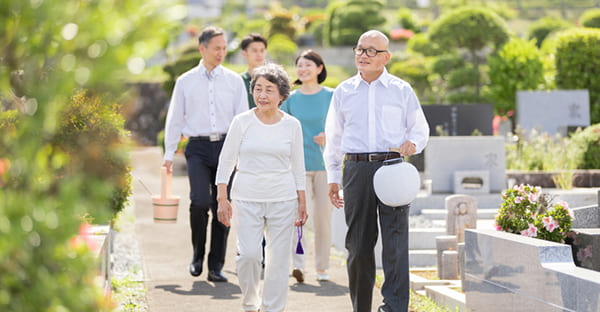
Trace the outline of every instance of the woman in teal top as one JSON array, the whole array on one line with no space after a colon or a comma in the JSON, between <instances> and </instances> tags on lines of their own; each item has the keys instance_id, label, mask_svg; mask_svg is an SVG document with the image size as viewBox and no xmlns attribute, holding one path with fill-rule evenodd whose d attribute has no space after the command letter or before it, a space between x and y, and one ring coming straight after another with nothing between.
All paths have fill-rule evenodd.
<instances>
[{"instance_id":1,"label":"woman in teal top","mask_svg":"<svg viewBox=\"0 0 600 312\"><path fill-rule=\"evenodd\" d=\"M296 71L298 78L294 83L301 85L299 89L295 90L283 104L280 109L297 118L301 123L303 135L306 176L306 205L311 219L309 222L314 230L315 246L315 259L317 275L317 280L322 281L330 280L326 271L329 267L329 262L331 239L331 221L332 207L329 200L327 178L322 153L325 143L324 126L333 90L319 85L325 80L327 75L325 65L321 56L312 50L306 50L296 58ZM304 281L304 268L305 260L304 255L299 255L294 252L298 239L296 233L293 245L293 261L294 269L292 274L300 283ZM303 237L302 244L306 246Z\"/></svg>"}]
</instances>

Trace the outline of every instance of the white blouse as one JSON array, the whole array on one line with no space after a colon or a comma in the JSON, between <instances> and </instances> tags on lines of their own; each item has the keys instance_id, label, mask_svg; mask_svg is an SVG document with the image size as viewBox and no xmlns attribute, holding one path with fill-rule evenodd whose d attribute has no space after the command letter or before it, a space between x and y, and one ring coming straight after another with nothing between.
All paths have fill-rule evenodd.
<instances>
[{"instance_id":1,"label":"white blouse","mask_svg":"<svg viewBox=\"0 0 600 312\"><path fill-rule=\"evenodd\" d=\"M297 191L305 190L305 174L302 131L300 122L295 118L283 112L284 116L280 121L274 124L265 124L258 119L254 109L237 115L232 121L220 155L215 184L228 183L232 172L237 164L237 169L232 186L231 199L249 201L272 202L297 199Z\"/></svg>"}]
</instances>

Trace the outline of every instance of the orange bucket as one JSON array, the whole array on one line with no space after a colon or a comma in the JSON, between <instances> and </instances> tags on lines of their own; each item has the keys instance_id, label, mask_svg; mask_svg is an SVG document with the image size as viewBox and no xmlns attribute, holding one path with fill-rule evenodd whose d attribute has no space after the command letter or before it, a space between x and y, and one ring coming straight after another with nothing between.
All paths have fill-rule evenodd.
<instances>
[{"instance_id":1,"label":"orange bucket","mask_svg":"<svg viewBox=\"0 0 600 312\"><path fill-rule=\"evenodd\" d=\"M177 219L177 215L179 202L179 196L171 196L171 180L172 174L167 174L167 168L161 166L161 195L152 195L152 202L154 213L154 223L176 223Z\"/></svg>"}]
</instances>

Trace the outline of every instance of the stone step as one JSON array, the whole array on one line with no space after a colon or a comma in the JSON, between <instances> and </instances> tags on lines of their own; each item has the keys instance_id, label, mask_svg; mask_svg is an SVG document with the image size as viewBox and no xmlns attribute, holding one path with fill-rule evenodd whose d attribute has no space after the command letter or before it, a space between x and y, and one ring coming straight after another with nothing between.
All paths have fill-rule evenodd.
<instances>
[{"instance_id":1,"label":"stone step","mask_svg":"<svg viewBox=\"0 0 600 312\"><path fill-rule=\"evenodd\" d=\"M413 201L411 205L410 211L411 215L418 215L423 210L432 208L435 209L445 209L445 199L449 196L454 194L445 193L441 193L427 194L421 191ZM490 193L488 194L475 194L469 195L477 198L478 207L499 207L502 202L501 193Z\"/></svg>"},{"instance_id":2,"label":"stone step","mask_svg":"<svg viewBox=\"0 0 600 312\"><path fill-rule=\"evenodd\" d=\"M436 266L437 256L437 251L434 249L424 249L422 250L409 250L409 263L410 267L432 267Z\"/></svg>"},{"instance_id":3,"label":"stone step","mask_svg":"<svg viewBox=\"0 0 600 312\"><path fill-rule=\"evenodd\" d=\"M436 249L436 245L435 238L438 236L446 235L446 231L445 228L438 227L436 228L409 228L409 250L435 249Z\"/></svg>"},{"instance_id":4,"label":"stone step","mask_svg":"<svg viewBox=\"0 0 600 312\"><path fill-rule=\"evenodd\" d=\"M421 211L421 215L429 219L438 220L446 220L447 210L445 209L424 209ZM477 215L478 219L493 219L498 212L498 208L477 208Z\"/></svg>"}]
</instances>

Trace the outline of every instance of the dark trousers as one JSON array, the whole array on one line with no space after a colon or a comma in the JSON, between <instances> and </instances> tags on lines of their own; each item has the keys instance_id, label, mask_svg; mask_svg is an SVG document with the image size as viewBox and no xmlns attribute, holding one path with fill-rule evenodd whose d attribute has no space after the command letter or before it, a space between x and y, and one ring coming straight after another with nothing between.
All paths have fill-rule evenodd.
<instances>
[{"instance_id":1,"label":"dark trousers","mask_svg":"<svg viewBox=\"0 0 600 312\"><path fill-rule=\"evenodd\" d=\"M378 200L375 194L372 181L375 171L381 166L383 162L372 162L346 161L343 172L343 188L345 217L348 228L345 245L349 252L347 263L347 267L349 279L349 288L354 312L370 312L372 304L372 295L376 272L374 250L378 235L377 217L379 212L379 223L382 235L382 259L384 275L384 282L382 286L383 306L383 311L407 311L409 302L408 221L409 205L394 208L385 205Z\"/></svg>"},{"instance_id":2,"label":"dark trousers","mask_svg":"<svg viewBox=\"0 0 600 312\"><path fill-rule=\"evenodd\" d=\"M202 264L204 258L207 228L208 222L208 210L212 211L211 237L210 252L208 256L208 269L211 271L221 271L224 265L229 228L218 221L217 214L217 201L216 203L217 189L215 183L215 179L219 155L224 141L211 142L205 141L190 140L187 145L185 151L190 187L190 217L191 237L193 249L193 257L192 262Z\"/></svg>"}]
</instances>

